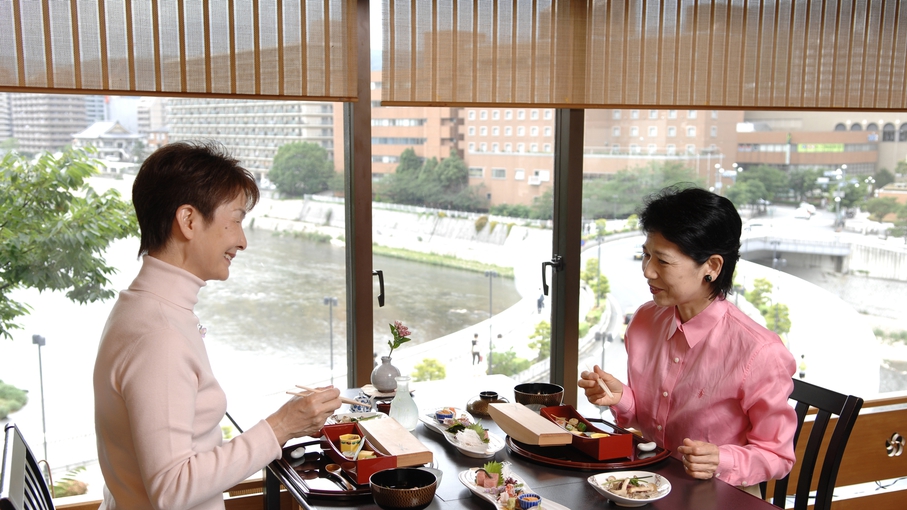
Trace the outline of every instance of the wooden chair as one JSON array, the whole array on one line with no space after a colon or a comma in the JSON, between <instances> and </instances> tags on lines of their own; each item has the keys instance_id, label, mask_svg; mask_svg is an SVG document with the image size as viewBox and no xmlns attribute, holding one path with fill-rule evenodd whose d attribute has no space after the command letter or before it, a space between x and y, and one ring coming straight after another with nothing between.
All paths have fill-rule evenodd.
<instances>
[{"instance_id":1,"label":"wooden chair","mask_svg":"<svg viewBox=\"0 0 907 510\"><path fill-rule=\"evenodd\" d=\"M805 418L811 406L817 409L804 452L797 460L795 467L799 469L799 474L796 480L796 491L794 503L795 510L806 510L809 503L812 481L816 466L820 464L820 472L815 497L814 510L827 510L831 508L833 493L840 464L849 438L863 403L863 398L841 394L794 378L794 388L790 398L796 401L797 427L794 439L794 445L796 449ZM775 505L785 509L786 504L789 475L775 481L772 502ZM837 417L831 436L827 443L827 448L822 452L823 441L832 415ZM765 495L767 483L763 482L762 491Z\"/></svg>"},{"instance_id":2,"label":"wooden chair","mask_svg":"<svg viewBox=\"0 0 907 510\"><path fill-rule=\"evenodd\" d=\"M5 426L5 437L0 468L0 510L53 510L54 506L49 489L44 479L36 459L32 453L17 427L10 423Z\"/></svg>"}]
</instances>

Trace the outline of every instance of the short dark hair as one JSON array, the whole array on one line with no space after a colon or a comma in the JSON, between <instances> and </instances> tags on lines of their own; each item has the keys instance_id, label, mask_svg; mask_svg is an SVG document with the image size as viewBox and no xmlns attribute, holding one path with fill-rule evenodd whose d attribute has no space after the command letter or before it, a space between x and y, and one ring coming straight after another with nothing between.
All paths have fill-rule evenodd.
<instances>
[{"instance_id":1,"label":"short dark hair","mask_svg":"<svg viewBox=\"0 0 907 510\"><path fill-rule=\"evenodd\" d=\"M183 205L191 205L200 212L205 222L210 222L216 209L243 193L247 202L247 212L256 205L260 197L259 190L253 175L230 156L223 146L215 142L175 142L159 148L144 161L133 184L132 198L141 232L139 256L164 248L171 237L172 225L177 209Z\"/></svg>"},{"instance_id":2,"label":"short dark hair","mask_svg":"<svg viewBox=\"0 0 907 510\"><path fill-rule=\"evenodd\" d=\"M724 261L720 274L710 283L712 290L710 297L726 296L732 288L734 271L739 257L742 221L733 203L726 198L701 188L676 185L664 189L646 198L644 207L639 214L639 221L643 232L659 232L665 239L677 245L683 253L690 257L698 264L703 264L713 255L721 255Z\"/></svg>"}]
</instances>

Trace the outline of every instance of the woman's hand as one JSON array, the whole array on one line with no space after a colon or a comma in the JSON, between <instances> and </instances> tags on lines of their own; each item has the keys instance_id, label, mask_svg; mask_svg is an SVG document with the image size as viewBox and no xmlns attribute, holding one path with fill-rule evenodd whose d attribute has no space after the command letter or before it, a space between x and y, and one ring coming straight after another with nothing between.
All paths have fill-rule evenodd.
<instances>
[{"instance_id":1,"label":"woman's hand","mask_svg":"<svg viewBox=\"0 0 907 510\"><path fill-rule=\"evenodd\" d=\"M586 397L591 404L602 406L608 406L617 404L620 400L622 395L623 384L610 374L603 371L598 365L594 365L593 372L585 371L581 372L581 378L578 382L578 386L584 389ZM605 384L611 390L613 397L609 396L601 386L600 381Z\"/></svg>"},{"instance_id":2,"label":"woman's hand","mask_svg":"<svg viewBox=\"0 0 907 510\"><path fill-rule=\"evenodd\" d=\"M719 450L717 445L701 441L696 441L686 438L683 442L683 446L678 446L676 451L682 454L682 461L686 472L696 479L709 479L715 476L719 463Z\"/></svg>"},{"instance_id":3,"label":"woman's hand","mask_svg":"<svg viewBox=\"0 0 907 510\"><path fill-rule=\"evenodd\" d=\"M325 387L309 393L305 396L294 397L282 406L266 420L274 432L278 442L282 445L293 438L303 436L313 436L318 433L326 421L341 405L339 389L332 387Z\"/></svg>"}]
</instances>

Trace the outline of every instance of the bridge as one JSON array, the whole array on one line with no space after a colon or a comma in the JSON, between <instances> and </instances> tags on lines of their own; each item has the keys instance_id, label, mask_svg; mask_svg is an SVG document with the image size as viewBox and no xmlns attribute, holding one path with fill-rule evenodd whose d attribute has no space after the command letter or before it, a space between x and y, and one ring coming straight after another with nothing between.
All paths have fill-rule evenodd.
<instances>
[{"instance_id":1,"label":"bridge","mask_svg":"<svg viewBox=\"0 0 907 510\"><path fill-rule=\"evenodd\" d=\"M749 235L745 232L741 239L741 257L747 260L756 261L770 260L770 264L764 264L774 267L780 262L801 267L819 267L845 273L847 266L846 262L851 253L851 243L834 240L811 239L807 237L795 237L798 232L790 231L782 235Z\"/></svg>"}]
</instances>

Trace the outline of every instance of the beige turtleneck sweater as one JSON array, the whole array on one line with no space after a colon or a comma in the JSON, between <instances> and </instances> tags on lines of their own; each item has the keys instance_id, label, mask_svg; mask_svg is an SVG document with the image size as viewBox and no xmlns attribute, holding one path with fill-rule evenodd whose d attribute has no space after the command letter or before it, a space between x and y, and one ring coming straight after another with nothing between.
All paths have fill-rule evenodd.
<instances>
[{"instance_id":1,"label":"beige turtleneck sweater","mask_svg":"<svg viewBox=\"0 0 907 510\"><path fill-rule=\"evenodd\" d=\"M281 448L270 426L263 420L242 434L224 444L220 423L226 412L226 396L213 374L197 318L193 311L200 289L206 282L186 271L146 255L141 270L128 289L121 292L104 328L94 371L95 422L100 465L105 479L104 500L100 509L224 509L223 492L281 456Z\"/></svg>"}]
</instances>

